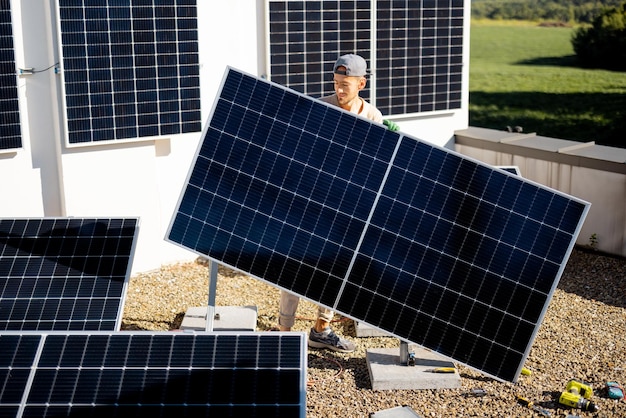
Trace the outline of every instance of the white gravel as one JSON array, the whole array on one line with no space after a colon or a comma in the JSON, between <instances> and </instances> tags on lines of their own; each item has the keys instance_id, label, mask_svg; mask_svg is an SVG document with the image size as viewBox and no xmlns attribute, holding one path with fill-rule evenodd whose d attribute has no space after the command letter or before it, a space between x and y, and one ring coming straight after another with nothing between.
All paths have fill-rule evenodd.
<instances>
[{"instance_id":1,"label":"white gravel","mask_svg":"<svg viewBox=\"0 0 626 418\"><path fill-rule=\"evenodd\" d=\"M605 382L614 380L626 386L626 260L577 249L572 254L530 353L526 366L533 374L521 377L516 384L498 382L469 368L457 365L463 385L461 389L372 391L365 356L366 348L399 347L396 338L356 338L353 321L338 317L333 325L335 331L357 343L357 351L349 354L309 350L308 365L307 418L350 417L369 417L372 413L403 405L410 405L421 417L525 417L542 415L517 403L516 395L521 395L549 411L552 417L626 417L626 400L619 401L608 399L604 392ZM125 304L123 329L166 330L178 328L187 308L207 305L208 271L206 264L200 261L165 266L159 270L134 276L130 281ZM240 273L220 267L216 300L218 306L256 305L258 310L258 331L269 330L276 326L279 295L278 289ZM555 400L571 378L586 382L594 388L593 401L599 405L601 411L594 413L562 408ZM294 329L307 331L312 325L317 307L313 304L302 300ZM473 388L483 389L487 395L479 397L469 396Z\"/></svg>"}]
</instances>

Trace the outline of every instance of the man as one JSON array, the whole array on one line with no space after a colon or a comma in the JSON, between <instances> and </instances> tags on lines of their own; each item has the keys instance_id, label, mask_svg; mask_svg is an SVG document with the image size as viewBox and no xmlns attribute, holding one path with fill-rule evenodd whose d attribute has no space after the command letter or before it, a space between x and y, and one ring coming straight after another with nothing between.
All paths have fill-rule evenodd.
<instances>
[{"instance_id":1,"label":"man","mask_svg":"<svg viewBox=\"0 0 626 418\"><path fill-rule=\"evenodd\" d=\"M367 63L360 55L348 54L340 57L334 65L333 72L334 88L335 94L323 97L319 100L332 104L341 108L379 123L383 123L392 131L398 130L398 126L392 121L384 120L380 111L359 96L359 92L366 86ZM308 345L314 348L324 348L347 353L355 350L355 344L337 336L329 326L335 314L332 310L319 306L317 319L309 334ZM295 321L295 315L299 301L299 297L286 291L281 291L281 296L279 310L279 330L284 331L290 331Z\"/></svg>"}]
</instances>

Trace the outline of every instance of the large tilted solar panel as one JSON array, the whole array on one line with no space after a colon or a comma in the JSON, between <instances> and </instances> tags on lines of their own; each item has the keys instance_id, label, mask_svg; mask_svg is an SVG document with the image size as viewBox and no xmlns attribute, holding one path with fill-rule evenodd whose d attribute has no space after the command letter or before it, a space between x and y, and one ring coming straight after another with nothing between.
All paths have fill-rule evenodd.
<instances>
[{"instance_id":1,"label":"large tilted solar panel","mask_svg":"<svg viewBox=\"0 0 626 418\"><path fill-rule=\"evenodd\" d=\"M124 300L138 232L138 218L2 218L0 222L0 330L119 330Z\"/></svg>"},{"instance_id":2,"label":"large tilted solar panel","mask_svg":"<svg viewBox=\"0 0 626 418\"><path fill-rule=\"evenodd\" d=\"M348 53L355 53L364 57L370 66L370 80L362 96L369 99L383 114L389 116L458 109L462 107L462 97L464 0L386 1L318 1L270 0L268 4L269 58L269 78L273 81L316 98L332 93L332 66L339 56ZM375 94L371 94L370 87L375 89Z\"/></svg>"},{"instance_id":3,"label":"large tilted solar panel","mask_svg":"<svg viewBox=\"0 0 626 418\"><path fill-rule=\"evenodd\" d=\"M172 135L201 131L198 41L196 0L172 0L165 2L157 2L138 0L121 1L107 0L95 2L76 0L59 0L58 5L61 56L68 145Z\"/></svg>"},{"instance_id":4,"label":"large tilted solar panel","mask_svg":"<svg viewBox=\"0 0 626 418\"><path fill-rule=\"evenodd\" d=\"M10 0L0 0L0 112L2 115L0 122L0 150L22 148L20 120L18 97L16 67L14 49L11 10L11 4Z\"/></svg>"},{"instance_id":5,"label":"large tilted solar panel","mask_svg":"<svg viewBox=\"0 0 626 418\"><path fill-rule=\"evenodd\" d=\"M516 381L589 207L587 203L401 133L391 132L379 125L270 82L228 68L166 238L186 248L336 310L348 316L435 351L501 380Z\"/></svg>"},{"instance_id":6,"label":"large tilted solar panel","mask_svg":"<svg viewBox=\"0 0 626 418\"><path fill-rule=\"evenodd\" d=\"M306 347L303 333L223 333L215 334L142 332L0 333L0 416L20 418L31 417L107 417L179 417L305 417Z\"/></svg>"}]
</instances>

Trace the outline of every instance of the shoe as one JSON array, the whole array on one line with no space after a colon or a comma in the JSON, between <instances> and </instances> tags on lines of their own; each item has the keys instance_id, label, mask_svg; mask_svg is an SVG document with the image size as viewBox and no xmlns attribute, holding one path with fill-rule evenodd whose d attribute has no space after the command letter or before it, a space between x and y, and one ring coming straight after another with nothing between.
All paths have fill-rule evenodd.
<instances>
[{"instance_id":1,"label":"shoe","mask_svg":"<svg viewBox=\"0 0 626 418\"><path fill-rule=\"evenodd\" d=\"M316 332L314 328L311 328L309 335L308 344L309 347L323 349L328 349L340 352L347 353L353 352L355 349L354 343L344 339L339 338L332 330L330 327L321 332Z\"/></svg>"}]
</instances>

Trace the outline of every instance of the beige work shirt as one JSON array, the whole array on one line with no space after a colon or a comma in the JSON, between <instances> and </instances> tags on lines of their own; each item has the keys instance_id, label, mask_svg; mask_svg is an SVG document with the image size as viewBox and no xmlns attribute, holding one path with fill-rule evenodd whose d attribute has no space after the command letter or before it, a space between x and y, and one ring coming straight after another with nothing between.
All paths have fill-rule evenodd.
<instances>
[{"instance_id":1,"label":"beige work shirt","mask_svg":"<svg viewBox=\"0 0 626 418\"><path fill-rule=\"evenodd\" d=\"M362 104L360 111L359 110L358 115L365 117L371 120L379 123L383 123L383 117L381 112L375 107L365 100L361 98ZM336 94L332 94L332 95L321 97L320 100L327 103L337 106L339 106Z\"/></svg>"}]
</instances>

